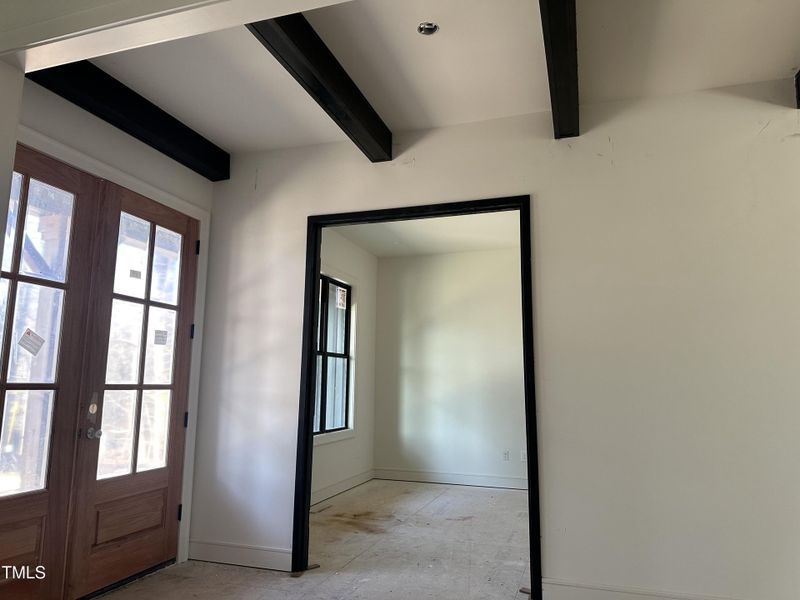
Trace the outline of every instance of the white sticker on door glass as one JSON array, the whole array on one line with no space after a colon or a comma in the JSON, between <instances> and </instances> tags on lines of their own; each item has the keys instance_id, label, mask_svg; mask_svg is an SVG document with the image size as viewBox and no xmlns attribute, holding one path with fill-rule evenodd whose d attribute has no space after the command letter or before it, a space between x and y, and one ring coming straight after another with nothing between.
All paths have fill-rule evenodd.
<instances>
[{"instance_id":1,"label":"white sticker on door glass","mask_svg":"<svg viewBox=\"0 0 800 600\"><path fill-rule=\"evenodd\" d=\"M33 356L37 356L42 347L46 339L40 336L29 328L27 328L18 342L19 346L31 353Z\"/></svg>"},{"instance_id":2,"label":"white sticker on door glass","mask_svg":"<svg viewBox=\"0 0 800 600\"><path fill-rule=\"evenodd\" d=\"M337 287L336 289L337 309L346 309L347 305L347 291L345 288Z\"/></svg>"},{"instance_id":3,"label":"white sticker on door glass","mask_svg":"<svg viewBox=\"0 0 800 600\"><path fill-rule=\"evenodd\" d=\"M154 330L154 345L167 345L169 332L166 330Z\"/></svg>"}]
</instances>

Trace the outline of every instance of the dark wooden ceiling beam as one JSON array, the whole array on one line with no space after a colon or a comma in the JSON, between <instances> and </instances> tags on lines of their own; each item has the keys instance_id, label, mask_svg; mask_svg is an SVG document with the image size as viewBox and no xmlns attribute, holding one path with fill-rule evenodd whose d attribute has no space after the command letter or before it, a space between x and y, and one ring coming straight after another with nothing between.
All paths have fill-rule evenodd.
<instances>
[{"instance_id":1,"label":"dark wooden ceiling beam","mask_svg":"<svg viewBox=\"0 0 800 600\"><path fill-rule=\"evenodd\" d=\"M303 15L298 13L246 25L250 31L329 115L373 163L392 160L392 133Z\"/></svg>"},{"instance_id":2,"label":"dark wooden ceiling beam","mask_svg":"<svg viewBox=\"0 0 800 600\"><path fill-rule=\"evenodd\" d=\"M86 60L65 65L28 73L29 79L73 103L212 181L229 180L230 172L230 157L228 153L98 67Z\"/></svg>"},{"instance_id":3,"label":"dark wooden ceiling beam","mask_svg":"<svg viewBox=\"0 0 800 600\"><path fill-rule=\"evenodd\" d=\"M576 10L576 0L540 0L540 8L548 73L555 139L574 137L580 135L579 120L579 97L578 74Z\"/></svg>"}]
</instances>

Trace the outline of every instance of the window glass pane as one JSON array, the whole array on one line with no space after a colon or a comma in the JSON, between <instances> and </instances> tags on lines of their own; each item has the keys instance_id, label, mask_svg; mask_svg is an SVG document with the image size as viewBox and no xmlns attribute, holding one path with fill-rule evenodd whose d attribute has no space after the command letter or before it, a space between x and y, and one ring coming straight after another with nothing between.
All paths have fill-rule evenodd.
<instances>
[{"instance_id":1,"label":"window glass pane","mask_svg":"<svg viewBox=\"0 0 800 600\"><path fill-rule=\"evenodd\" d=\"M23 234L22 260L20 266L20 273L51 280L64 282L66 278L68 251L74 200L74 195L31 178L29 186L27 206Z\"/></svg>"},{"instance_id":2,"label":"window glass pane","mask_svg":"<svg viewBox=\"0 0 800 600\"><path fill-rule=\"evenodd\" d=\"M41 489L45 488L48 460L54 391L50 390L11 390L6 392L0 436L0 496Z\"/></svg>"},{"instance_id":3,"label":"window glass pane","mask_svg":"<svg viewBox=\"0 0 800 600\"><path fill-rule=\"evenodd\" d=\"M172 380L176 317L176 311L157 307L150 307L148 325L144 380L144 384L171 384Z\"/></svg>"},{"instance_id":4,"label":"window glass pane","mask_svg":"<svg viewBox=\"0 0 800 600\"><path fill-rule=\"evenodd\" d=\"M145 298L146 275L150 237L151 224L147 221L123 212L121 213L115 270L114 292L140 298Z\"/></svg>"},{"instance_id":5,"label":"window glass pane","mask_svg":"<svg viewBox=\"0 0 800 600\"><path fill-rule=\"evenodd\" d=\"M131 473L136 404L136 390L107 390L104 394L102 413L102 434L99 445L97 480Z\"/></svg>"},{"instance_id":6,"label":"window glass pane","mask_svg":"<svg viewBox=\"0 0 800 600\"><path fill-rule=\"evenodd\" d=\"M328 352L345 353L345 331L347 299L347 289L338 286L329 282L328 299L327 349Z\"/></svg>"},{"instance_id":7,"label":"window glass pane","mask_svg":"<svg viewBox=\"0 0 800 600\"><path fill-rule=\"evenodd\" d=\"M341 428L346 427L345 415L346 399L347 367L347 359L343 358L328 357L327 369L326 412L326 430Z\"/></svg>"},{"instance_id":8,"label":"window glass pane","mask_svg":"<svg viewBox=\"0 0 800 600\"><path fill-rule=\"evenodd\" d=\"M139 382L139 372L143 314L144 308L141 304L113 299L107 362L106 383L111 384L131 384Z\"/></svg>"},{"instance_id":9,"label":"window glass pane","mask_svg":"<svg viewBox=\"0 0 800 600\"><path fill-rule=\"evenodd\" d=\"M322 303L322 288L323 282L321 282L319 295L318 300L318 305L317 326L318 324L316 339L316 349L321 351L322 335L322 312L323 308Z\"/></svg>"},{"instance_id":10,"label":"window glass pane","mask_svg":"<svg viewBox=\"0 0 800 600\"><path fill-rule=\"evenodd\" d=\"M169 432L170 398L170 390L144 390L142 397L139 439L137 455L137 472L155 469L166 466L168 434Z\"/></svg>"},{"instance_id":11,"label":"window glass pane","mask_svg":"<svg viewBox=\"0 0 800 600\"><path fill-rule=\"evenodd\" d=\"M150 300L176 305L178 301L181 255L182 235L157 226L156 230L152 272L152 278Z\"/></svg>"},{"instance_id":12,"label":"window glass pane","mask_svg":"<svg viewBox=\"0 0 800 600\"><path fill-rule=\"evenodd\" d=\"M313 432L320 432L321 401L322 373L322 356L316 356L316 387L315 398L314 413Z\"/></svg>"},{"instance_id":13,"label":"window glass pane","mask_svg":"<svg viewBox=\"0 0 800 600\"><path fill-rule=\"evenodd\" d=\"M17 221L18 223L19 203L23 178L21 174L14 172L12 178L12 183L11 192L8 209L2 260L2 270L6 271L10 271L12 267L13 249L15 240Z\"/></svg>"},{"instance_id":14,"label":"window glass pane","mask_svg":"<svg viewBox=\"0 0 800 600\"><path fill-rule=\"evenodd\" d=\"M63 298L63 290L33 284L19 282L17 288L10 351L10 359L8 373L8 381L14 383L51 383L55 381L56 369L60 339Z\"/></svg>"},{"instance_id":15,"label":"window glass pane","mask_svg":"<svg viewBox=\"0 0 800 600\"><path fill-rule=\"evenodd\" d=\"M2 349L5 331L7 310L10 287L10 280L3 278L0 281L0 359L2 359Z\"/></svg>"}]
</instances>

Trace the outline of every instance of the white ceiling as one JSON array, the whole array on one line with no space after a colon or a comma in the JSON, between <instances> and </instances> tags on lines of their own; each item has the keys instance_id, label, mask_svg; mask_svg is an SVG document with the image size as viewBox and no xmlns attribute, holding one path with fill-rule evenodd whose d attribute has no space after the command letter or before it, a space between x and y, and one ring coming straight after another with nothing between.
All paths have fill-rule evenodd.
<instances>
[{"instance_id":1,"label":"white ceiling","mask_svg":"<svg viewBox=\"0 0 800 600\"><path fill-rule=\"evenodd\" d=\"M330 228L363 249L377 257L424 255L519 247L519 211L505 211L470 215L343 226Z\"/></svg>"},{"instance_id":2,"label":"white ceiling","mask_svg":"<svg viewBox=\"0 0 800 600\"><path fill-rule=\"evenodd\" d=\"M443 126L549 110L549 94L537 0L353 0L304 13L393 132ZM577 0L581 103L670 94L793 76L800 63L800 35L795 34L800 18L800 0ZM264 150L346 140L346 136L243 26L95 59L96 64L230 152ZM416 25L425 19L439 23L441 30L430 38L417 34Z\"/></svg>"},{"instance_id":3,"label":"white ceiling","mask_svg":"<svg viewBox=\"0 0 800 600\"><path fill-rule=\"evenodd\" d=\"M577 0L580 96L582 104L614 99L648 97L793 77L800 64L800 0Z\"/></svg>"},{"instance_id":4,"label":"white ceiling","mask_svg":"<svg viewBox=\"0 0 800 600\"><path fill-rule=\"evenodd\" d=\"M392 131L424 129L550 110L549 92L538 0L354 0L304 13L309 21ZM440 24L440 32L428 37L419 35L416 28L422 20Z\"/></svg>"},{"instance_id":5,"label":"white ceiling","mask_svg":"<svg viewBox=\"0 0 800 600\"><path fill-rule=\"evenodd\" d=\"M239 27L98 58L92 62L192 128L229 152L254 151L346 140L346 136L245 27Z\"/></svg>"},{"instance_id":6,"label":"white ceiling","mask_svg":"<svg viewBox=\"0 0 800 600\"><path fill-rule=\"evenodd\" d=\"M549 110L549 96L537 0L356 0L305 13L308 19L391 129L398 132ZM230 152L264 150L343 140L348 138L244 27L231 29L97 58L92 62ZM422 20L438 21L442 29L432 37L420 36L415 29Z\"/></svg>"}]
</instances>

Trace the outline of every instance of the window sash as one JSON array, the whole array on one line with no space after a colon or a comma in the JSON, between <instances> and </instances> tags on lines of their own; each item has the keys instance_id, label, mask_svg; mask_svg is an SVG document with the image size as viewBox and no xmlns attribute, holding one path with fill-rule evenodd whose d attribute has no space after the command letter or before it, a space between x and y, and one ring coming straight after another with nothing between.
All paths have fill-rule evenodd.
<instances>
[{"instance_id":1,"label":"window sash","mask_svg":"<svg viewBox=\"0 0 800 600\"><path fill-rule=\"evenodd\" d=\"M350 345L352 286L325 275L320 275L320 303L319 320L317 334L317 343L316 356L321 358L320 376L315 388L319 391L319 411L318 416L319 428L312 433L316 435L341 431L349 429L351 362ZM326 423L328 391L327 387L328 377L328 364L330 358L345 359L344 419L342 427L328 428ZM345 289L347 298L344 319L344 352L327 351L329 312L329 293L331 284Z\"/></svg>"}]
</instances>

